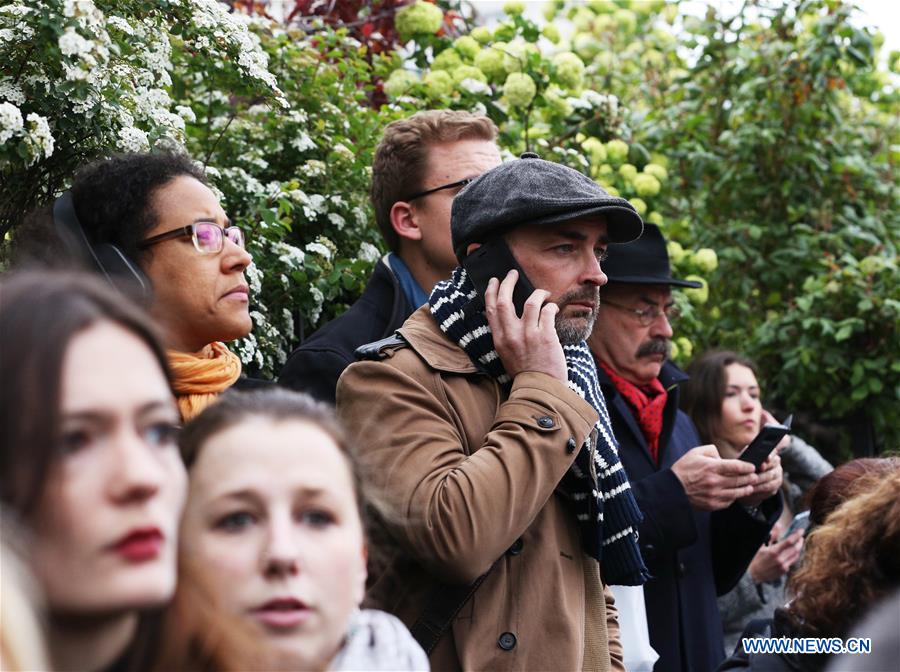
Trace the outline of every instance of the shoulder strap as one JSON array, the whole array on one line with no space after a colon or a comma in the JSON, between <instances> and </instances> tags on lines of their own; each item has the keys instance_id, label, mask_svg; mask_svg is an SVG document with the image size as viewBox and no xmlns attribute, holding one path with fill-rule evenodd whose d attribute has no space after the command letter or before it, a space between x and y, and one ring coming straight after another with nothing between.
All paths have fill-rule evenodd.
<instances>
[{"instance_id":1,"label":"shoulder strap","mask_svg":"<svg viewBox=\"0 0 900 672\"><path fill-rule=\"evenodd\" d=\"M423 612L410 629L412 635L429 657L442 636L458 613L469 600L497 564L496 562L489 569L472 583L467 585L436 584L428 592L426 599L426 605Z\"/></svg>"},{"instance_id":2,"label":"shoulder strap","mask_svg":"<svg viewBox=\"0 0 900 672\"><path fill-rule=\"evenodd\" d=\"M404 337L397 332L383 339L359 346L354 352L355 356L358 361L363 360L380 360L384 359L388 356L385 351L391 348L407 347L407 342Z\"/></svg>"}]
</instances>

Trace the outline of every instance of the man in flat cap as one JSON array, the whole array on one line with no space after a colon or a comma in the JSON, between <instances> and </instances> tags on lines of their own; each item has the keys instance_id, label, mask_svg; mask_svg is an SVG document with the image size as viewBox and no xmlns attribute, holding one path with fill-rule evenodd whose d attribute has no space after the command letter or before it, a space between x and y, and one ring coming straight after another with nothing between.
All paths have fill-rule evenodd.
<instances>
[{"instance_id":1,"label":"man in flat cap","mask_svg":"<svg viewBox=\"0 0 900 672\"><path fill-rule=\"evenodd\" d=\"M610 282L601 290L599 319L588 341L597 363L601 389L606 399L620 453L644 518L639 527L641 551L651 575L644 588L650 643L659 655L654 669L703 672L714 669L724 657L723 632L716 598L736 585L782 510L778 495L782 472L777 455L771 457L758 475L751 463L720 458L715 446L702 444L692 420L679 409L678 386L689 378L668 359L676 313L671 288L700 287L699 283L672 278L665 241L658 227L648 224L640 241L612 248L604 268Z\"/></svg>"},{"instance_id":2,"label":"man in flat cap","mask_svg":"<svg viewBox=\"0 0 900 672\"><path fill-rule=\"evenodd\" d=\"M646 577L635 534L640 517L619 459L586 340L598 311L598 289L607 282L601 267L608 243L630 242L641 234L643 222L626 200L611 197L590 179L571 169L528 154L490 170L468 185L453 199L451 223L452 243L461 265L432 291L428 303L413 314L393 338L362 349L367 360L352 364L338 381L337 411L353 435L380 508L387 549L382 571L374 571L368 596L372 603L401 617L428 653L434 670L624 670L616 614L606 583L640 585ZM534 288L516 302L514 287L526 287L523 273Z\"/></svg>"}]
</instances>

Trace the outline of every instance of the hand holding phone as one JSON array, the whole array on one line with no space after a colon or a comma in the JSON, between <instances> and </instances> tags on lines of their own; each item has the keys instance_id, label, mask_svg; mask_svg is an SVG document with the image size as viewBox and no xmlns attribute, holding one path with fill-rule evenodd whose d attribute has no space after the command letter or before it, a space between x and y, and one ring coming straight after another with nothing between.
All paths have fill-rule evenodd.
<instances>
[{"instance_id":1,"label":"hand holding phone","mask_svg":"<svg viewBox=\"0 0 900 672\"><path fill-rule=\"evenodd\" d=\"M810 524L809 515L809 511L804 511L795 515L786 531L785 531L779 540L784 540L799 530L807 530Z\"/></svg>"},{"instance_id":2,"label":"hand holding phone","mask_svg":"<svg viewBox=\"0 0 900 672\"><path fill-rule=\"evenodd\" d=\"M741 454L738 459L749 462L755 466L758 473L762 465L784 436L789 433L793 415L789 415L784 424L772 423L765 424L759 433Z\"/></svg>"},{"instance_id":3,"label":"hand holding phone","mask_svg":"<svg viewBox=\"0 0 900 672\"><path fill-rule=\"evenodd\" d=\"M461 262L478 293L477 303L479 308L484 308L484 298L490 278L496 278L500 283L504 280L510 270L516 270L518 274L518 279L513 291L513 304L519 317L523 315L525 302L534 293L535 289L515 259L503 238L498 236L481 245L470 254Z\"/></svg>"}]
</instances>

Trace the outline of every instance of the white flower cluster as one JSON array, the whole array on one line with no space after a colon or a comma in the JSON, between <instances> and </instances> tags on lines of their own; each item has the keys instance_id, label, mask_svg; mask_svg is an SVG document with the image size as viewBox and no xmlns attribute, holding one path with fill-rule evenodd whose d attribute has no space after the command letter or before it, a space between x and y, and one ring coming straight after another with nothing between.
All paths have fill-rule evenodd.
<instances>
[{"instance_id":1,"label":"white flower cluster","mask_svg":"<svg viewBox=\"0 0 900 672\"><path fill-rule=\"evenodd\" d=\"M13 137L20 134L25 126L20 109L13 104L4 102L0 104L0 145L4 144Z\"/></svg>"},{"instance_id":2,"label":"white flower cluster","mask_svg":"<svg viewBox=\"0 0 900 672\"><path fill-rule=\"evenodd\" d=\"M16 105L22 105L25 101L25 96L24 92L20 86L9 79L4 78L0 80L0 98L8 101Z\"/></svg>"},{"instance_id":3,"label":"white flower cluster","mask_svg":"<svg viewBox=\"0 0 900 672\"><path fill-rule=\"evenodd\" d=\"M317 254L323 257L326 261L330 261L333 255L333 253L331 249L325 245L319 242L311 242L306 245L306 251L313 254Z\"/></svg>"},{"instance_id":4,"label":"white flower cluster","mask_svg":"<svg viewBox=\"0 0 900 672\"><path fill-rule=\"evenodd\" d=\"M127 126L120 129L118 135L118 148L124 152L143 152L149 150L149 140L147 135L144 131L132 126Z\"/></svg>"},{"instance_id":5,"label":"white flower cluster","mask_svg":"<svg viewBox=\"0 0 900 672\"><path fill-rule=\"evenodd\" d=\"M28 129L27 142L33 150L31 163L35 162L42 157L48 157L52 155L54 150L54 139L49 126L47 119L35 113L29 113L26 118L29 127Z\"/></svg>"},{"instance_id":6,"label":"white flower cluster","mask_svg":"<svg viewBox=\"0 0 900 672\"><path fill-rule=\"evenodd\" d=\"M367 242L363 242L357 254L357 258L361 260L373 263L379 260L381 256L381 254L377 247Z\"/></svg>"},{"instance_id":7,"label":"white flower cluster","mask_svg":"<svg viewBox=\"0 0 900 672\"><path fill-rule=\"evenodd\" d=\"M290 107L278 85L276 78L268 71L268 57L261 48L258 37L248 30L249 17L238 12L229 13L226 5L213 0L173 0L173 4L182 4L189 3L192 7L192 24L202 31L211 29L214 39L229 46L235 55L238 66L248 76L264 83L271 89L280 105L285 108ZM195 43L195 46L205 50L208 46Z\"/></svg>"}]
</instances>

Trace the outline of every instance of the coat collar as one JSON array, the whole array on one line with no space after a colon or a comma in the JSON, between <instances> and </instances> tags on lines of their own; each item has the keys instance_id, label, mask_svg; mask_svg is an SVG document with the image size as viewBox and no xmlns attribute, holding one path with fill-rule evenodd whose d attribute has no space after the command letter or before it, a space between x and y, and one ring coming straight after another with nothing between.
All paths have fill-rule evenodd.
<instances>
[{"instance_id":1,"label":"coat collar","mask_svg":"<svg viewBox=\"0 0 900 672\"><path fill-rule=\"evenodd\" d=\"M662 367L658 378L669 394L664 413L664 424L659 446L659 464L664 464L667 456L666 451L673 429L678 403L678 386L689 379L689 376L673 363L666 361ZM638 423L625 400L618 392L611 380L602 368L598 366L597 371L600 385L608 404L629 429L637 445L641 447L646 458L653 466L657 467L650 454L649 448Z\"/></svg>"},{"instance_id":2,"label":"coat collar","mask_svg":"<svg viewBox=\"0 0 900 672\"><path fill-rule=\"evenodd\" d=\"M440 329L430 312L430 306L426 304L414 312L398 331L405 338L407 342L432 369L450 373L468 374L483 373L474 364L464 350L446 336Z\"/></svg>"}]
</instances>

